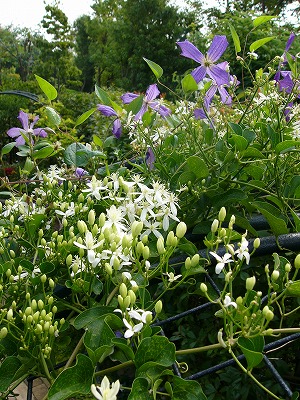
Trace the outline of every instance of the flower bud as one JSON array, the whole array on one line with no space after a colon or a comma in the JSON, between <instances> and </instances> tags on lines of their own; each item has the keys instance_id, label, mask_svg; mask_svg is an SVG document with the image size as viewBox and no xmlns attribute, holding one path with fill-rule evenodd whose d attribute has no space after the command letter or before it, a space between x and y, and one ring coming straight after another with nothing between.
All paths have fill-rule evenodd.
<instances>
[{"instance_id":1,"label":"flower bud","mask_svg":"<svg viewBox=\"0 0 300 400\"><path fill-rule=\"evenodd\" d=\"M128 308L131 303L131 299L129 295L128 295L124 298L123 302L123 306L124 308Z\"/></svg>"},{"instance_id":2,"label":"flower bud","mask_svg":"<svg viewBox=\"0 0 300 400\"><path fill-rule=\"evenodd\" d=\"M114 257L113 262L113 267L115 270L119 270L120 268L120 262L118 258L119 257Z\"/></svg>"},{"instance_id":3,"label":"flower bud","mask_svg":"<svg viewBox=\"0 0 300 400\"><path fill-rule=\"evenodd\" d=\"M298 254L295 259L294 261L294 265L296 269L299 269L300 267L300 254Z\"/></svg>"},{"instance_id":4,"label":"flower bud","mask_svg":"<svg viewBox=\"0 0 300 400\"><path fill-rule=\"evenodd\" d=\"M121 309L123 308L124 300L123 302L123 297L120 295L118 295L118 302Z\"/></svg>"},{"instance_id":5,"label":"flower bud","mask_svg":"<svg viewBox=\"0 0 300 400\"><path fill-rule=\"evenodd\" d=\"M256 280L255 276L253 276L246 279L246 287L247 291L249 291L253 290L254 286L255 286Z\"/></svg>"},{"instance_id":6,"label":"flower bud","mask_svg":"<svg viewBox=\"0 0 300 400\"><path fill-rule=\"evenodd\" d=\"M175 237L174 232L172 231L170 231L167 236L166 241L166 245L168 246L172 246L172 244L171 244L173 240Z\"/></svg>"},{"instance_id":7,"label":"flower bud","mask_svg":"<svg viewBox=\"0 0 300 400\"><path fill-rule=\"evenodd\" d=\"M253 243L253 248L256 249L260 246L260 238L256 238Z\"/></svg>"},{"instance_id":8,"label":"flower bud","mask_svg":"<svg viewBox=\"0 0 300 400\"><path fill-rule=\"evenodd\" d=\"M288 273L291 271L291 267L290 263L287 263L285 266L285 272Z\"/></svg>"},{"instance_id":9,"label":"flower bud","mask_svg":"<svg viewBox=\"0 0 300 400\"><path fill-rule=\"evenodd\" d=\"M41 282L44 284L47 280L47 276L44 274L40 277Z\"/></svg>"},{"instance_id":10,"label":"flower bud","mask_svg":"<svg viewBox=\"0 0 300 400\"><path fill-rule=\"evenodd\" d=\"M14 250L9 250L9 251L11 258L15 258L15 254Z\"/></svg>"},{"instance_id":11,"label":"flower bud","mask_svg":"<svg viewBox=\"0 0 300 400\"><path fill-rule=\"evenodd\" d=\"M150 250L148 246L144 246L143 253L143 259L147 260L148 258L149 260L150 254Z\"/></svg>"},{"instance_id":12,"label":"flower bud","mask_svg":"<svg viewBox=\"0 0 300 400\"><path fill-rule=\"evenodd\" d=\"M126 297L128 292L127 293L127 288L125 284L126 283L121 283L120 288L119 286L119 291L120 295L124 298Z\"/></svg>"},{"instance_id":13,"label":"flower bud","mask_svg":"<svg viewBox=\"0 0 300 400\"><path fill-rule=\"evenodd\" d=\"M219 221L217 219L213 219L215 220L213 221L211 227L211 231L212 233L216 233L217 229L218 231Z\"/></svg>"},{"instance_id":14,"label":"flower bud","mask_svg":"<svg viewBox=\"0 0 300 400\"><path fill-rule=\"evenodd\" d=\"M27 316L33 313L31 312L33 311L31 307L27 307L25 310L25 315Z\"/></svg>"},{"instance_id":15,"label":"flower bud","mask_svg":"<svg viewBox=\"0 0 300 400\"><path fill-rule=\"evenodd\" d=\"M156 314L160 314L162 310L162 302L160 299L155 305L155 312Z\"/></svg>"},{"instance_id":16,"label":"flower bud","mask_svg":"<svg viewBox=\"0 0 300 400\"><path fill-rule=\"evenodd\" d=\"M102 227L104 226L106 219L106 217L104 213L101 213L99 217L99 226Z\"/></svg>"},{"instance_id":17,"label":"flower bud","mask_svg":"<svg viewBox=\"0 0 300 400\"><path fill-rule=\"evenodd\" d=\"M200 285L200 290L205 293L207 293L208 289L206 284L202 282Z\"/></svg>"},{"instance_id":18,"label":"flower bud","mask_svg":"<svg viewBox=\"0 0 300 400\"><path fill-rule=\"evenodd\" d=\"M243 304L243 298L240 296L238 296L236 300L237 307L238 306L242 306Z\"/></svg>"},{"instance_id":19,"label":"flower bud","mask_svg":"<svg viewBox=\"0 0 300 400\"><path fill-rule=\"evenodd\" d=\"M161 255L165 253L164 240L162 236L160 236L157 240L157 250L159 255Z\"/></svg>"},{"instance_id":20,"label":"flower bud","mask_svg":"<svg viewBox=\"0 0 300 400\"><path fill-rule=\"evenodd\" d=\"M273 282L277 281L280 275L280 272L277 270L273 270L271 277L272 281L275 281Z\"/></svg>"},{"instance_id":21,"label":"flower bud","mask_svg":"<svg viewBox=\"0 0 300 400\"><path fill-rule=\"evenodd\" d=\"M185 267L187 270L191 268L192 264L191 262L191 258L189 257L187 257L185 261Z\"/></svg>"},{"instance_id":22,"label":"flower bud","mask_svg":"<svg viewBox=\"0 0 300 400\"><path fill-rule=\"evenodd\" d=\"M220 222L223 222L225 220L226 216L226 211L225 207L222 207L219 212L218 218Z\"/></svg>"},{"instance_id":23,"label":"flower bud","mask_svg":"<svg viewBox=\"0 0 300 400\"><path fill-rule=\"evenodd\" d=\"M13 310L11 309L10 308L7 312L7 317L6 317L8 321L11 321L13 318Z\"/></svg>"},{"instance_id":24,"label":"flower bud","mask_svg":"<svg viewBox=\"0 0 300 400\"><path fill-rule=\"evenodd\" d=\"M134 221L131 226L131 230L133 237L135 237L139 236L142 231L143 227L143 222L141 221Z\"/></svg>"},{"instance_id":25,"label":"flower bud","mask_svg":"<svg viewBox=\"0 0 300 400\"><path fill-rule=\"evenodd\" d=\"M135 304L136 300L136 296L133 290L130 289L128 292L128 294L130 298L130 302L132 305Z\"/></svg>"},{"instance_id":26,"label":"flower bud","mask_svg":"<svg viewBox=\"0 0 300 400\"><path fill-rule=\"evenodd\" d=\"M185 236L187 229L187 228L186 224L183 221L179 222L179 223L176 228L176 235L178 239L180 239Z\"/></svg>"},{"instance_id":27,"label":"flower bud","mask_svg":"<svg viewBox=\"0 0 300 400\"><path fill-rule=\"evenodd\" d=\"M0 333L0 339L4 339L7 335L8 331L6 327L2 327L4 328L1 328Z\"/></svg>"},{"instance_id":28,"label":"flower bud","mask_svg":"<svg viewBox=\"0 0 300 400\"><path fill-rule=\"evenodd\" d=\"M136 246L136 249L137 255L141 255L143 252L144 248L144 244L140 241L139 241Z\"/></svg>"},{"instance_id":29,"label":"flower bud","mask_svg":"<svg viewBox=\"0 0 300 400\"><path fill-rule=\"evenodd\" d=\"M40 298L38 301L38 307L41 311L44 307L44 303Z\"/></svg>"},{"instance_id":30,"label":"flower bud","mask_svg":"<svg viewBox=\"0 0 300 400\"><path fill-rule=\"evenodd\" d=\"M194 255L191 260L191 266L194 267L195 267L199 264L200 256L198 253Z\"/></svg>"},{"instance_id":31,"label":"flower bud","mask_svg":"<svg viewBox=\"0 0 300 400\"><path fill-rule=\"evenodd\" d=\"M88 214L88 222L90 226L94 225L95 221L95 211L92 209L91 209Z\"/></svg>"},{"instance_id":32,"label":"flower bud","mask_svg":"<svg viewBox=\"0 0 300 400\"><path fill-rule=\"evenodd\" d=\"M54 288L55 284L52 278L50 278L49 281L49 286L52 290Z\"/></svg>"},{"instance_id":33,"label":"flower bud","mask_svg":"<svg viewBox=\"0 0 300 400\"><path fill-rule=\"evenodd\" d=\"M80 219L77 223L77 226L80 233L83 234L87 231L87 226L85 222L81 220Z\"/></svg>"},{"instance_id":34,"label":"flower bud","mask_svg":"<svg viewBox=\"0 0 300 400\"><path fill-rule=\"evenodd\" d=\"M113 272L112 268L109 263L105 263L105 271L106 271L108 275L112 275L112 271Z\"/></svg>"}]
</instances>

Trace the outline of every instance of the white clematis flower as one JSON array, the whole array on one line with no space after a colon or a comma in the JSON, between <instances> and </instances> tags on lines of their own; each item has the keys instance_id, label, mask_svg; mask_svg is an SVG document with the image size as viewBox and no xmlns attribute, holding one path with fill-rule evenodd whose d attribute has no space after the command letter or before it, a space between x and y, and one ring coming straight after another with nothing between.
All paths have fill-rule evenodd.
<instances>
[{"instance_id":1,"label":"white clematis flower","mask_svg":"<svg viewBox=\"0 0 300 400\"><path fill-rule=\"evenodd\" d=\"M101 386L97 386L93 384L91 386L91 391L97 400L117 400L117 395L120 389L120 383L118 379L117 381L112 383L111 387L110 388L110 383L107 377L105 375L101 382Z\"/></svg>"}]
</instances>

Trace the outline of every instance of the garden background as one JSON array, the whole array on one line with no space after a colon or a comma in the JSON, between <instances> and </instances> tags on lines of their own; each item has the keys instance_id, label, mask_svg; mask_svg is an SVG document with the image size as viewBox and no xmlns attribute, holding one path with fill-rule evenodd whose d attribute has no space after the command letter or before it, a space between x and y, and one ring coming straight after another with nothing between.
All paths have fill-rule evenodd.
<instances>
[{"instance_id":1,"label":"garden background","mask_svg":"<svg viewBox=\"0 0 300 400\"><path fill-rule=\"evenodd\" d=\"M43 376L49 383L48 400L79 399L227 399L297 399L299 395L299 352L300 242L299 73L298 2L280 1L228 1L208 9L199 1L187 1L187 8L179 8L165 0L94 0L92 16L82 16L70 25L58 2L46 3L42 25L44 33L0 25L0 146L1 150L0 227L0 397L8 399L20 382ZM293 23L289 22L292 8Z\"/></svg>"}]
</instances>

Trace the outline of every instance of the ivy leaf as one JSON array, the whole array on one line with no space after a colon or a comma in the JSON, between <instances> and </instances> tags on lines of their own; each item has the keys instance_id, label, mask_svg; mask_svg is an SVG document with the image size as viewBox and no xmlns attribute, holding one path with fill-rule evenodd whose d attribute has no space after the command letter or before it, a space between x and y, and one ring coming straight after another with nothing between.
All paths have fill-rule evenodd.
<instances>
[{"instance_id":1,"label":"ivy leaf","mask_svg":"<svg viewBox=\"0 0 300 400\"><path fill-rule=\"evenodd\" d=\"M202 389L200 385L197 381L187 380L181 378L174 375L173 380L173 393L172 400L207 400L207 398Z\"/></svg>"},{"instance_id":2,"label":"ivy leaf","mask_svg":"<svg viewBox=\"0 0 300 400\"><path fill-rule=\"evenodd\" d=\"M20 360L17 357L13 356L7 356L3 361L0 366L0 392L5 392L14 380L15 379L14 377L18 370L21 366L22 364Z\"/></svg>"},{"instance_id":3,"label":"ivy leaf","mask_svg":"<svg viewBox=\"0 0 300 400\"><path fill-rule=\"evenodd\" d=\"M148 59L143 57L143 59L148 65L154 74L157 79L159 79L163 74L163 70L159 65L152 61Z\"/></svg>"},{"instance_id":4,"label":"ivy leaf","mask_svg":"<svg viewBox=\"0 0 300 400\"><path fill-rule=\"evenodd\" d=\"M48 99L50 101L56 99L57 95L57 91L54 86L52 86L49 82L37 75L35 75L35 77L39 85L39 86Z\"/></svg>"},{"instance_id":5,"label":"ivy leaf","mask_svg":"<svg viewBox=\"0 0 300 400\"><path fill-rule=\"evenodd\" d=\"M90 393L91 384L93 383L94 367L90 358L83 354L78 354L77 357L75 366L66 369L61 372L51 387L48 393L48 400L63 400L67 399L72 396L75 396L79 394L83 394L86 395Z\"/></svg>"},{"instance_id":6,"label":"ivy leaf","mask_svg":"<svg viewBox=\"0 0 300 400\"><path fill-rule=\"evenodd\" d=\"M135 364L137 369L141 368L145 369L148 362L152 362L166 367L172 365L175 361L175 345L168 340L168 338L160 336L155 336L151 337L148 337L142 340L137 350L135 358Z\"/></svg>"},{"instance_id":7,"label":"ivy leaf","mask_svg":"<svg viewBox=\"0 0 300 400\"><path fill-rule=\"evenodd\" d=\"M250 338L239 337L238 342L239 346L246 358L248 367L248 370L252 370L255 366L259 365L262 360L263 360L263 356L262 352L264 347L264 340L262 336L257 336L257 337L249 339Z\"/></svg>"},{"instance_id":8,"label":"ivy leaf","mask_svg":"<svg viewBox=\"0 0 300 400\"><path fill-rule=\"evenodd\" d=\"M139 377L135 379L134 378L131 391L128 397L128 400L142 400L140 399L147 400L153 400L153 396L149 394L148 385L148 381L144 378Z\"/></svg>"}]
</instances>

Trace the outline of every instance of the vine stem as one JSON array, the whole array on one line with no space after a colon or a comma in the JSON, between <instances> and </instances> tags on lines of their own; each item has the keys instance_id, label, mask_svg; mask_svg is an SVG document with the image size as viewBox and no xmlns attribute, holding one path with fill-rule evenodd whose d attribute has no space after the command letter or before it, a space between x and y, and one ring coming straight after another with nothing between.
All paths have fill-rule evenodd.
<instances>
[{"instance_id":1,"label":"vine stem","mask_svg":"<svg viewBox=\"0 0 300 400\"><path fill-rule=\"evenodd\" d=\"M78 342L70 357L67 362L64 368L65 369L67 369L73 362L77 354L82 346L85 333L84 333Z\"/></svg>"},{"instance_id":2,"label":"vine stem","mask_svg":"<svg viewBox=\"0 0 300 400\"><path fill-rule=\"evenodd\" d=\"M269 394L269 395L277 400L280 400L280 398L278 397L267 388L263 385L252 375L251 371L246 369L240 362L235 355L230 346L229 350L229 354L230 353L232 357L238 365L243 371L246 374L263 390Z\"/></svg>"}]
</instances>

